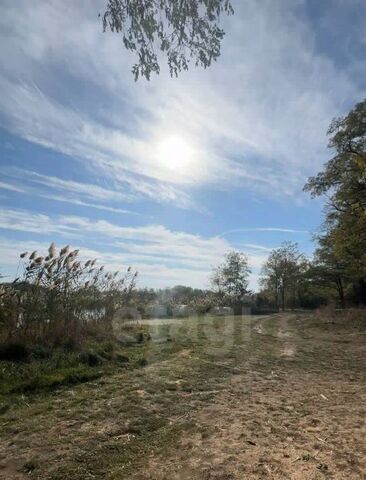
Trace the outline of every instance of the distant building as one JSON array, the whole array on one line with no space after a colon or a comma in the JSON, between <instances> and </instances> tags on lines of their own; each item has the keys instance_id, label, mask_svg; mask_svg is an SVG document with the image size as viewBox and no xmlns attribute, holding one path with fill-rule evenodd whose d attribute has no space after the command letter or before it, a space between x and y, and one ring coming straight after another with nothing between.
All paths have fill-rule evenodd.
<instances>
[{"instance_id":1,"label":"distant building","mask_svg":"<svg viewBox=\"0 0 366 480\"><path fill-rule=\"evenodd\" d=\"M228 315L232 315L234 314L234 310L230 307L226 306L215 306L210 309L208 313L212 315L222 315L220 316Z\"/></svg>"}]
</instances>

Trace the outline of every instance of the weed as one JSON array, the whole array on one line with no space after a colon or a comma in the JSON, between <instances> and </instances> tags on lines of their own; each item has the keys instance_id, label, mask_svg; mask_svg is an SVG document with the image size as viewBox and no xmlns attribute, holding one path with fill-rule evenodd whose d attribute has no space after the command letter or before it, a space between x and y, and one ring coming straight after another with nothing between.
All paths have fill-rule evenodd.
<instances>
[{"instance_id":1,"label":"weed","mask_svg":"<svg viewBox=\"0 0 366 480\"><path fill-rule=\"evenodd\" d=\"M148 365L148 363L147 359L143 357L144 358L139 359L138 362L137 362L140 367L144 367Z\"/></svg>"}]
</instances>

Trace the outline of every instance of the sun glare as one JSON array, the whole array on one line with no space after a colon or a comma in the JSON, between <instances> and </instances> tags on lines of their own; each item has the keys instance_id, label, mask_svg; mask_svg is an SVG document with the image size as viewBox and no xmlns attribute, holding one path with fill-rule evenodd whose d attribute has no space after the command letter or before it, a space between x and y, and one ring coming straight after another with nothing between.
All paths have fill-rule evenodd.
<instances>
[{"instance_id":1,"label":"sun glare","mask_svg":"<svg viewBox=\"0 0 366 480\"><path fill-rule=\"evenodd\" d=\"M181 137L177 136L173 136L163 139L158 145L157 152L157 156L160 163L164 168L174 169L173 170L186 168L192 164L194 160L194 153L193 149L185 139Z\"/></svg>"}]
</instances>

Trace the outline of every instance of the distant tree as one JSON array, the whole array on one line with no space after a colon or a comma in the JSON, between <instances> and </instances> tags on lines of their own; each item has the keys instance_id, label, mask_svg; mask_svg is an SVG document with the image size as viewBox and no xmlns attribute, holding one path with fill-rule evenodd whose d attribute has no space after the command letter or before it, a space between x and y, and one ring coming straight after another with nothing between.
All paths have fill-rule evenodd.
<instances>
[{"instance_id":1,"label":"distant tree","mask_svg":"<svg viewBox=\"0 0 366 480\"><path fill-rule=\"evenodd\" d=\"M261 286L266 290L271 291L275 301L276 307L285 310L289 294L290 292L294 298L296 294L296 290L306 268L307 263L304 255L299 252L297 243L283 242L280 248L272 250L267 260L262 268L260 282Z\"/></svg>"},{"instance_id":2,"label":"distant tree","mask_svg":"<svg viewBox=\"0 0 366 480\"><path fill-rule=\"evenodd\" d=\"M135 289L132 296L131 306L139 311L143 316L148 306L156 301L157 295L155 290L151 288L149 289L145 287L141 289Z\"/></svg>"},{"instance_id":3,"label":"distant tree","mask_svg":"<svg viewBox=\"0 0 366 480\"><path fill-rule=\"evenodd\" d=\"M366 99L356 105L347 116L333 120L328 131L330 137L329 146L334 152L334 156L325 164L324 170L309 179L304 188L305 191L309 191L313 197L324 195L328 196L328 201L325 212L324 233L323 238L327 237L336 261L342 263L350 279L352 279L358 294L359 303L366 304Z\"/></svg>"},{"instance_id":4,"label":"distant tree","mask_svg":"<svg viewBox=\"0 0 366 480\"><path fill-rule=\"evenodd\" d=\"M221 305L222 301L221 296L214 292L210 291L202 291L201 295L198 295L191 299L189 303L189 308L190 306L192 312L199 315L207 313L213 308Z\"/></svg>"},{"instance_id":5,"label":"distant tree","mask_svg":"<svg viewBox=\"0 0 366 480\"><path fill-rule=\"evenodd\" d=\"M229 0L108 0L105 12L102 16L104 32L108 29L121 34L123 43L126 49L137 53L138 61L131 69L136 81L140 75L149 80L152 73L160 73L160 68L156 48L166 55L171 76L176 76L183 70L187 70L192 58L196 66L210 67L212 61L216 61L220 54L221 41L225 33L219 26L220 14L234 14L233 9Z\"/></svg>"},{"instance_id":6,"label":"distant tree","mask_svg":"<svg viewBox=\"0 0 366 480\"><path fill-rule=\"evenodd\" d=\"M220 294L226 297L229 302L233 305L241 305L243 298L248 292L248 281L251 270L248 263L248 259L246 255L240 252L232 251L227 254L223 263L214 269L211 280L213 288Z\"/></svg>"},{"instance_id":7,"label":"distant tree","mask_svg":"<svg viewBox=\"0 0 366 480\"><path fill-rule=\"evenodd\" d=\"M189 303L190 300L195 297L195 291L196 290L191 287L180 285L176 285L170 289L170 294L172 302L176 305L179 304L185 304Z\"/></svg>"}]
</instances>

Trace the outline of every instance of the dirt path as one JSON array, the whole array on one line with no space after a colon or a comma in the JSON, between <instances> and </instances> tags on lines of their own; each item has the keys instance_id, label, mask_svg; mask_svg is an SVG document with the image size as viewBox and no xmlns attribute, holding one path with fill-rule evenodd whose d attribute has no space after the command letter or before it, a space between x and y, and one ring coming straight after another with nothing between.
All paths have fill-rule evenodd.
<instances>
[{"instance_id":1,"label":"dirt path","mask_svg":"<svg viewBox=\"0 0 366 480\"><path fill-rule=\"evenodd\" d=\"M161 332L145 353L149 366L138 370L124 371L97 381L48 394L25 399L24 406L15 408L1 417L0 478L6 480L40 479L45 480L117 480L121 479L150 480L309 479L366 480L366 430L365 425L366 403L366 334L358 327L330 322L323 322L309 314L286 314L263 318L207 319L182 323L182 328L162 332L167 336L163 342Z\"/></svg>"},{"instance_id":2,"label":"dirt path","mask_svg":"<svg viewBox=\"0 0 366 480\"><path fill-rule=\"evenodd\" d=\"M259 363L258 370L253 370L233 376L212 404L203 408L189 419L196 425L190 435L184 436L165 455L151 455L147 467L132 477L138 479L215 479L219 480L268 478L281 480L314 479L366 479L366 430L365 426L366 398L364 362L365 346L362 336L355 341L354 332L338 333L307 331L307 339L298 332L295 314L257 321L253 329L260 335L276 338L278 361L270 372L264 372ZM299 363L306 360L311 365L298 371ZM353 360L360 361L359 369L349 369ZM312 334L317 337L316 345ZM350 362L347 369L347 355Z\"/></svg>"},{"instance_id":3,"label":"dirt path","mask_svg":"<svg viewBox=\"0 0 366 480\"><path fill-rule=\"evenodd\" d=\"M215 399L215 403L203 409L191 419L195 424L195 430L188 436L182 438L167 454L150 457L148 466L144 472L137 473L133 478L148 479L255 479L261 478L276 479L366 479L365 410L366 394L358 389L352 381L334 378L328 379L314 373L304 375L300 382L297 375L286 375L279 373L267 376L259 372L247 376L238 374L227 386L224 392ZM249 393L247 385L254 385Z\"/></svg>"}]
</instances>

